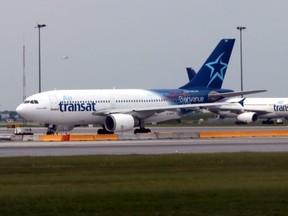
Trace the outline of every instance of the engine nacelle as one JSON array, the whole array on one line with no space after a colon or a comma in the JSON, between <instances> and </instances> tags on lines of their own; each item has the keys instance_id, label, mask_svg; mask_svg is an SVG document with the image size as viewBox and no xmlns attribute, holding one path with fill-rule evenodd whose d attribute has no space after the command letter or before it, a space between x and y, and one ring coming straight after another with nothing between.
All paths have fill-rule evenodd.
<instances>
[{"instance_id":1,"label":"engine nacelle","mask_svg":"<svg viewBox=\"0 0 288 216\"><path fill-rule=\"evenodd\" d=\"M131 130L139 124L133 116L126 114L112 114L106 117L104 125L106 130L110 132L116 132L127 131Z\"/></svg>"},{"instance_id":2,"label":"engine nacelle","mask_svg":"<svg viewBox=\"0 0 288 216\"><path fill-rule=\"evenodd\" d=\"M243 113L237 116L238 121L245 122L245 123L249 123L258 121L258 117L259 118L257 114L253 112L247 112Z\"/></svg>"}]
</instances>

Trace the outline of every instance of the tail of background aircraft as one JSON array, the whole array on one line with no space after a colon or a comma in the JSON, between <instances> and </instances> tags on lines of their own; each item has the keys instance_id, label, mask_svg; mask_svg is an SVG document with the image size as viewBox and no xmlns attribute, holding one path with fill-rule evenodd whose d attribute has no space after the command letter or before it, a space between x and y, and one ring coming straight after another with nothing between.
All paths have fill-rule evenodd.
<instances>
[{"instance_id":1,"label":"tail of background aircraft","mask_svg":"<svg viewBox=\"0 0 288 216\"><path fill-rule=\"evenodd\" d=\"M196 87L198 88L201 87L213 89L220 89L224 80L225 75L226 71L232 51L234 45L235 39L222 39L210 55L206 61L202 66L198 72L193 79L183 86L179 88L182 89L192 89Z\"/></svg>"},{"instance_id":2,"label":"tail of background aircraft","mask_svg":"<svg viewBox=\"0 0 288 216\"><path fill-rule=\"evenodd\" d=\"M186 69L189 80L190 82L196 75L196 73L194 69L190 67L186 68Z\"/></svg>"}]
</instances>

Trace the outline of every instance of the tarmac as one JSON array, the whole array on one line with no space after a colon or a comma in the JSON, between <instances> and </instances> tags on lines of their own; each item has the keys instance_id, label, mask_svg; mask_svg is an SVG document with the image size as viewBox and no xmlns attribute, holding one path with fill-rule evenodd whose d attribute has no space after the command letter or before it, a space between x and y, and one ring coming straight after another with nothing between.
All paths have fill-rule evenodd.
<instances>
[{"instance_id":1,"label":"tarmac","mask_svg":"<svg viewBox=\"0 0 288 216\"><path fill-rule=\"evenodd\" d=\"M45 128L30 128L29 133L27 134L17 134L13 133L0 135L0 140L23 141L38 141L49 142L56 141L54 142L67 141L90 141L133 140L152 140L175 139L191 139L214 138L224 138L247 137L288 137L288 129L285 125L285 127L212 127L208 128L204 127L198 128L195 131L195 127L183 127L179 128L175 127L169 127L163 128L155 127L152 133L140 134L134 134L131 132L127 132L103 135L99 135L95 133L98 129L91 130L91 128L83 128L75 130L68 134L45 135Z\"/></svg>"},{"instance_id":2,"label":"tarmac","mask_svg":"<svg viewBox=\"0 0 288 216\"><path fill-rule=\"evenodd\" d=\"M96 128L78 128L70 134L59 134L57 139L53 136L45 136L45 128L32 128L33 135L14 135L12 130L0 129L0 157L37 156L57 156L80 155L96 155L111 154L115 155L124 154L157 154L202 153L237 152L288 152L288 127L276 127L270 126L268 127L199 127L157 127L153 128L154 133L148 134L141 134L135 135L131 132L116 134L112 136L106 137L94 134ZM99 140L94 140L96 136ZM218 136L222 134L222 138ZM66 140L62 140L64 136ZM40 140L44 138L48 140Z\"/></svg>"}]
</instances>

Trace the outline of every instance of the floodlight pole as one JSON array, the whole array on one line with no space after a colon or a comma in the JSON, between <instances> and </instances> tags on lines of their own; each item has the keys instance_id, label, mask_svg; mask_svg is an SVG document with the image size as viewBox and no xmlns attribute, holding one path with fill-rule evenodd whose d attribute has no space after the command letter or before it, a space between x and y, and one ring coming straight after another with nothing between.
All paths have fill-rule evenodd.
<instances>
[{"instance_id":1,"label":"floodlight pole","mask_svg":"<svg viewBox=\"0 0 288 216\"><path fill-rule=\"evenodd\" d=\"M240 27L239 25L237 28L237 30L241 31L240 32L240 63L241 79L241 91L243 91L243 67L242 52L242 30L244 30L247 28L243 26ZM244 95L240 96L243 97L243 96Z\"/></svg>"},{"instance_id":2,"label":"floodlight pole","mask_svg":"<svg viewBox=\"0 0 288 216\"><path fill-rule=\"evenodd\" d=\"M40 29L47 26L45 25L47 24L36 24L38 25L34 27L37 28L38 28L38 34L39 50L39 94L41 91L41 40Z\"/></svg>"}]
</instances>

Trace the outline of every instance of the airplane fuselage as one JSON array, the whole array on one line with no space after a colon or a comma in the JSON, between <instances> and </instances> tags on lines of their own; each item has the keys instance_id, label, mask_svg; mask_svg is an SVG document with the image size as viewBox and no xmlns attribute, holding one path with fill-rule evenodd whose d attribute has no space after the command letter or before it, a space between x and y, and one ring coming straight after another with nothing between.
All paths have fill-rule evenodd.
<instances>
[{"instance_id":1,"label":"airplane fuselage","mask_svg":"<svg viewBox=\"0 0 288 216\"><path fill-rule=\"evenodd\" d=\"M232 117L236 117L240 115L245 115L245 113L254 113L260 118L266 119L279 118L288 118L288 98L233 98L229 98L231 99L226 99L223 101L231 103L226 105L221 106L217 109L214 110L214 112L219 114L223 116Z\"/></svg>"},{"instance_id":2,"label":"airplane fuselage","mask_svg":"<svg viewBox=\"0 0 288 216\"><path fill-rule=\"evenodd\" d=\"M44 124L62 125L73 126L78 125L103 123L106 115L113 113L126 113L135 117L143 120L144 123L159 122L171 119L177 119L183 114L191 112L191 110L171 108L163 111L159 108L173 105L198 104L211 102L208 98L209 90L193 90L171 89L150 90L134 89L109 89L105 90L58 90L45 92L33 95L26 99L24 103L17 108L18 113L28 120ZM221 89L221 92L230 91ZM154 112L158 107L159 111ZM151 111L147 110L147 108L151 108ZM20 112L25 109L25 113ZM146 109L143 113L141 109Z\"/></svg>"}]
</instances>

